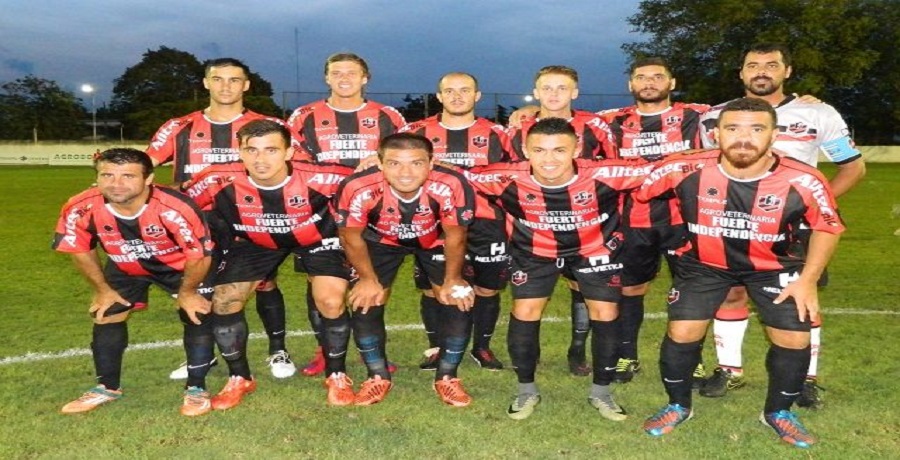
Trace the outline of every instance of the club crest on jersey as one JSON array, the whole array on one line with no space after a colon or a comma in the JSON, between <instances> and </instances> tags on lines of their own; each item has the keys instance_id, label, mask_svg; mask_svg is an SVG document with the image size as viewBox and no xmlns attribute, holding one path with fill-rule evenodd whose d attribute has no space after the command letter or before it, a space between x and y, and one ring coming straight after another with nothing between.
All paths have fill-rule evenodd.
<instances>
[{"instance_id":1,"label":"club crest on jersey","mask_svg":"<svg viewBox=\"0 0 900 460\"><path fill-rule=\"evenodd\" d=\"M376 125L377 127L377 122L376 118L368 117L361 120L360 123L363 127L370 129L375 127Z\"/></svg>"},{"instance_id":2,"label":"club crest on jersey","mask_svg":"<svg viewBox=\"0 0 900 460\"><path fill-rule=\"evenodd\" d=\"M421 204L416 208L415 213L416 214L420 216L426 217L432 213L430 206Z\"/></svg>"},{"instance_id":3,"label":"club crest on jersey","mask_svg":"<svg viewBox=\"0 0 900 460\"><path fill-rule=\"evenodd\" d=\"M624 238L623 233L619 232L614 232L610 237L606 243L606 247L611 251L615 251L619 246Z\"/></svg>"},{"instance_id":4,"label":"club crest on jersey","mask_svg":"<svg viewBox=\"0 0 900 460\"><path fill-rule=\"evenodd\" d=\"M534 202L537 198L534 194L528 193L527 195L526 193L525 200L528 202Z\"/></svg>"},{"instance_id":5,"label":"club crest on jersey","mask_svg":"<svg viewBox=\"0 0 900 460\"><path fill-rule=\"evenodd\" d=\"M756 206L760 209L767 212L773 212L783 208L784 200L777 196L773 194L768 194L763 196L762 196L757 199Z\"/></svg>"},{"instance_id":6,"label":"club crest on jersey","mask_svg":"<svg viewBox=\"0 0 900 460\"><path fill-rule=\"evenodd\" d=\"M667 302L668 304L672 304L678 301L680 297L680 291L677 290L673 288L671 288L668 293L667 298Z\"/></svg>"},{"instance_id":7,"label":"club crest on jersey","mask_svg":"<svg viewBox=\"0 0 900 460\"><path fill-rule=\"evenodd\" d=\"M486 137L482 136L476 136L472 138L472 143L475 147L482 148L486 147L488 144L488 140Z\"/></svg>"},{"instance_id":8,"label":"club crest on jersey","mask_svg":"<svg viewBox=\"0 0 900 460\"><path fill-rule=\"evenodd\" d=\"M511 283L517 286L521 286L527 282L528 274L520 270L513 273L510 279Z\"/></svg>"},{"instance_id":9,"label":"club crest on jersey","mask_svg":"<svg viewBox=\"0 0 900 460\"><path fill-rule=\"evenodd\" d=\"M706 194L713 197L718 196L719 192L717 188L713 187L709 187L706 191Z\"/></svg>"},{"instance_id":10,"label":"club crest on jersey","mask_svg":"<svg viewBox=\"0 0 900 460\"><path fill-rule=\"evenodd\" d=\"M593 201L594 195L588 192L582 191L573 196L573 203L580 206L586 206Z\"/></svg>"},{"instance_id":11,"label":"club crest on jersey","mask_svg":"<svg viewBox=\"0 0 900 460\"><path fill-rule=\"evenodd\" d=\"M607 282L608 287L614 287L614 288L622 286L621 279L620 275L613 275L610 279L608 283Z\"/></svg>"},{"instance_id":12,"label":"club crest on jersey","mask_svg":"<svg viewBox=\"0 0 900 460\"><path fill-rule=\"evenodd\" d=\"M676 124L681 122L682 121L682 117L680 116L674 115L666 118L665 121L666 124Z\"/></svg>"},{"instance_id":13,"label":"club crest on jersey","mask_svg":"<svg viewBox=\"0 0 900 460\"><path fill-rule=\"evenodd\" d=\"M299 208L304 206L308 204L308 200L300 195L295 195L290 197L287 201L287 205L295 208Z\"/></svg>"},{"instance_id":14,"label":"club crest on jersey","mask_svg":"<svg viewBox=\"0 0 900 460\"><path fill-rule=\"evenodd\" d=\"M162 236L166 231L162 229L159 225L154 224L150 224L144 228L143 234L148 236L152 238L158 238Z\"/></svg>"},{"instance_id":15,"label":"club crest on jersey","mask_svg":"<svg viewBox=\"0 0 900 460\"><path fill-rule=\"evenodd\" d=\"M389 214L393 214L395 213L395 209L392 207L388 207L386 210L387 213Z\"/></svg>"},{"instance_id":16,"label":"club crest on jersey","mask_svg":"<svg viewBox=\"0 0 900 460\"><path fill-rule=\"evenodd\" d=\"M793 133L798 134L806 132L808 128L807 125L801 122L796 122L798 123L793 123L788 126L787 130Z\"/></svg>"},{"instance_id":17,"label":"club crest on jersey","mask_svg":"<svg viewBox=\"0 0 900 460\"><path fill-rule=\"evenodd\" d=\"M254 203L255 200L253 196L247 195L246 194L243 198L243 200L245 203L250 204Z\"/></svg>"}]
</instances>

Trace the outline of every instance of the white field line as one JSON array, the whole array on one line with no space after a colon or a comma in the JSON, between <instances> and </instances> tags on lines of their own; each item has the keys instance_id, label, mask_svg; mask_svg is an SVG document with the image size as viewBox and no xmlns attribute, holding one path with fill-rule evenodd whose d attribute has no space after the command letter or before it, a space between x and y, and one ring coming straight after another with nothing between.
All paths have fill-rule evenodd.
<instances>
[{"instance_id":1,"label":"white field line","mask_svg":"<svg viewBox=\"0 0 900 460\"><path fill-rule=\"evenodd\" d=\"M22 355L5 357L0 360L0 366L23 363L30 363L42 361L84 356L90 356L92 351L88 348L74 348L56 352L28 352ZM168 348L179 348L183 345L181 340L167 340L143 343L129 344L126 352L142 350L150 350ZM900 311L879 310L843 309L830 309L826 311L826 316L837 315L878 315L895 316L900 315ZM422 330L423 326L419 324L404 324L402 325L387 325L387 331L399 331ZM292 337L312 335L312 330L295 330L286 332L288 337ZM568 317L545 317L541 321L554 323L570 321ZM659 320L665 319L666 313L646 313L645 319ZM263 339L267 337L264 333L251 333L248 337L252 340ZM505 323L502 319L499 323Z\"/></svg>"}]
</instances>

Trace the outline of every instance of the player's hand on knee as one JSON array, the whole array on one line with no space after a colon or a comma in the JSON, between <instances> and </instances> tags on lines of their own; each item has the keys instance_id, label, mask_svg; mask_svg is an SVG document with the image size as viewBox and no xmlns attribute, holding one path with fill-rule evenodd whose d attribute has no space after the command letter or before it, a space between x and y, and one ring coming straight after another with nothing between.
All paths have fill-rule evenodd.
<instances>
[{"instance_id":1,"label":"player's hand on knee","mask_svg":"<svg viewBox=\"0 0 900 460\"><path fill-rule=\"evenodd\" d=\"M444 284L435 292L439 302L445 305L455 306L462 311L469 311L473 306L475 297L474 290L465 280L446 280Z\"/></svg>"},{"instance_id":2,"label":"player's hand on knee","mask_svg":"<svg viewBox=\"0 0 900 460\"><path fill-rule=\"evenodd\" d=\"M202 323L201 315L206 315L210 313L212 308L212 305L210 301L195 292L184 292L178 294L178 302L179 308L183 309L193 323L198 325Z\"/></svg>"},{"instance_id":3,"label":"player's hand on knee","mask_svg":"<svg viewBox=\"0 0 900 460\"><path fill-rule=\"evenodd\" d=\"M369 308L380 305L383 305L385 292L383 286L375 279L370 280L364 279L360 279L353 287L350 291L348 298L350 304L354 310L362 309L363 314L367 313Z\"/></svg>"},{"instance_id":4,"label":"player's hand on knee","mask_svg":"<svg viewBox=\"0 0 900 460\"><path fill-rule=\"evenodd\" d=\"M819 308L816 281L811 281L801 278L789 284L781 290L781 294L772 302L775 304L780 304L789 297L793 298L798 312L798 318L801 322L808 321L818 321L819 317Z\"/></svg>"},{"instance_id":5,"label":"player's hand on knee","mask_svg":"<svg viewBox=\"0 0 900 460\"><path fill-rule=\"evenodd\" d=\"M126 300L116 291L112 289L105 289L95 293L92 300L89 310L89 314L95 318L95 322L100 323L105 322L104 317L107 311L116 304L119 304L125 306L131 306L131 303Z\"/></svg>"}]
</instances>

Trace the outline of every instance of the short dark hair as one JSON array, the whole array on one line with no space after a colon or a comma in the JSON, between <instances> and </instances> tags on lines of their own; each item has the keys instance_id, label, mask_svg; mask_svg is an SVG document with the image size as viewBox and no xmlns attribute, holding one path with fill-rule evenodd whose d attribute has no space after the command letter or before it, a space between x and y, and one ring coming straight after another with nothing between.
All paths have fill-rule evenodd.
<instances>
[{"instance_id":1,"label":"short dark hair","mask_svg":"<svg viewBox=\"0 0 900 460\"><path fill-rule=\"evenodd\" d=\"M662 66L671 78L672 74L671 68L668 63L664 58L658 56L648 56L639 58L633 61L630 67L629 75L633 75L636 69L641 67L652 66Z\"/></svg>"},{"instance_id":2,"label":"short dark hair","mask_svg":"<svg viewBox=\"0 0 900 460\"><path fill-rule=\"evenodd\" d=\"M385 137L380 142L378 152L379 159L383 159L385 150L390 149L408 149L412 150L419 149L425 150L428 154L429 161L433 156L433 144L429 139L421 135L407 132L395 133Z\"/></svg>"},{"instance_id":3,"label":"short dark hair","mask_svg":"<svg viewBox=\"0 0 900 460\"><path fill-rule=\"evenodd\" d=\"M465 72L460 72L450 72L443 75L439 78L437 86L438 92L441 92L441 85L444 78L451 76L462 76L471 78L474 82L475 90L478 91L478 82L477 78L473 75Z\"/></svg>"},{"instance_id":4,"label":"short dark hair","mask_svg":"<svg viewBox=\"0 0 900 460\"><path fill-rule=\"evenodd\" d=\"M286 146L291 146L291 135L289 129L283 124L273 120L267 119L258 119L249 122L239 129L236 134L238 141L242 144L248 139L256 137L261 137L266 135L275 133L280 135L284 141Z\"/></svg>"},{"instance_id":5,"label":"short dark hair","mask_svg":"<svg viewBox=\"0 0 900 460\"><path fill-rule=\"evenodd\" d=\"M360 65L366 78L370 77L369 68L367 62L361 57L353 53L336 53L329 56L326 60L324 68L324 73L327 77L330 64L337 62L349 61L354 62Z\"/></svg>"},{"instance_id":6,"label":"short dark hair","mask_svg":"<svg viewBox=\"0 0 900 460\"><path fill-rule=\"evenodd\" d=\"M535 135L568 135L577 139L577 134L574 127L565 119L556 117L542 118L536 122L527 133L526 138Z\"/></svg>"},{"instance_id":7,"label":"short dark hair","mask_svg":"<svg viewBox=\"0 0 900 460\"><path fill-rule=\"evenodd\" d=\"M204 75L208 75L212 68L229 66L238 67L242 69L246 77L250 78L250 70L248 66L241 61L235 58L219 58L207 60L204 64Z\"/></svg>"},{"instance_id":8,"label":"short dark hair","mask_svg":"<svg viewBox=\"0 0 900 460\"><path fill-rule=\"evenodd\" d=\"M745 97L733 100L727 103L721 111L716 125L719 126L723 117L726 112L765 112L769 114L771 118L773 128L777 123L777 114L773 106L765 100L752 97Z\"/></svg>"},{"instance_id":9,"label":"short dark hair","mask_svg":"<svg viewBox=\"0 0 900 460\"><path fill-rule=\"evenodd\" d=\"M549 74L555 74L564 75L570 77L577 85L578 81L578 74L576 70L570 67L561 65L550 65L542 68L537 72L534 78L535 83L537 83L537 80L542 76Z\"/></svg>"},{"instance_id":10,"label":"short dark hair","mask_svg":"<svg viewBox=\"0 0 900 460\"><path fill-rule=\"evenodd\" d=\"M756 53L760 54L776 52L781 52L782 60L786 67L790 67L792 64L792 57L789 49L785 45L778 43L762 42L764 43L757 43L752 45L743 52L740 65L741 68L749 53Z\"/></svg>"},{"instance_id":11,"label":"short dark hair","mask_svg":"<svg viewBox=\"0 0 900 460\"><path fill-rule=\"evenodd\" d=\"M97 169L100 163L111 163L119 165L128 164L140 164L142 167L142 173L144 178L149 177L154 172L154 167L151 158L143 151L132 148L112 148L99 153L94 160L94 168Z\"/></svg>"}]
</instances>

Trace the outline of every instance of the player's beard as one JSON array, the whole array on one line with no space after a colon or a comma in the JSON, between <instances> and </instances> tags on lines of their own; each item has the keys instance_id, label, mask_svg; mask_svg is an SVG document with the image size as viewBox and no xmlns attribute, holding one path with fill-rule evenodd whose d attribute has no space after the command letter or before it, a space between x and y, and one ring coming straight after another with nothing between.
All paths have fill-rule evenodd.
<instances>
[{"instance_id":1,"label":"player's beard","mask_svg":"<svg viewBox=\"0 0 900 460\"><path fill-rule=\"evenodd\" d=\"M757 146L750 142L735 142L723 149L723 153L731 165L738 169L746 169L756 164L762 157L766 155L768 149ZM735 150L743 150L739 153Z\"/></svg>"},{"instance_id":2,"label":"player's beard","mask_svg":"<svg viewBox=\"0 0 900 460\"><path fill-rule=\"evenodd\" d=\"M659 90L654 96L644 96L640 93L644 90L633 91L632 94L635 100L636 101L642 103L656 103L664 101L669 99L670 95L668 88L664 88Z\"/></svg>"},{"instance_id":3,"label":"player's beard","mask_svg":"<svg viewBox=\"0 0 900 460\"><path fill-rule=\"evenodd\" d=\"M780 84L776 84L775 80L769 77L756 77L751 79L750 83L745 85L745 89L755 96L759 96L761 97L773 94L780 88Z\"/></svg>"}]
</instances>

